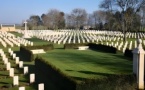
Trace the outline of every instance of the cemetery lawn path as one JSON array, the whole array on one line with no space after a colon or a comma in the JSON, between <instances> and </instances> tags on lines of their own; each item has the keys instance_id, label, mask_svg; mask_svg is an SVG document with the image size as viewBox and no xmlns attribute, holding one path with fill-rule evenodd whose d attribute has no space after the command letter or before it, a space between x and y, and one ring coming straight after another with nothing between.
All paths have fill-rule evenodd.
<instances>
[{"instance_id":1,"label":"cemetery lawn path","mask_svg":"<svg viewBox=\"0 0 145 90\"><path fill-rule=\"evenodd\" d=\"M77 80L82 80L85 78L101 78L105 77L109 75L116 74L131 74L132 72L132 61L127 60L121 53L117 54L115 54L100 52L93 51L91 50L81 51L73 49L63 50L65 49L54 49L56 50L49 51L45 54L40 54L40 56L41 56L50 63L54 65L58 68L64 73L68 75Z\"/></svg>"}]
</instances>

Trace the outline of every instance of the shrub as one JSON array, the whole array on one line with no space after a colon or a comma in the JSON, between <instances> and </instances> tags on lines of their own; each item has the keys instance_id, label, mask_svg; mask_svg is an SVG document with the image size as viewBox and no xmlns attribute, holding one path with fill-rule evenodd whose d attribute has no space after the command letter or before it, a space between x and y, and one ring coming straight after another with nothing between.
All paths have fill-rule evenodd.
<instances>
[{"instance_id":1,"label":"shrub","mask_svg":"<svg viewBox=\"0 0 145 90\"><path fill-rule=\"evenodd\" d=\"M45 45L33 46L27 46L24 48L30 49L28 50L37 49L44 49L44 51L47 51L55 49L54 48L53 44L47 44L49 45Z\"/></svg>"},{"instance_id":2,"label":"shrub","mask_svg":"<svg viewBox=\"0 0 145 90\"><path fill-rule=\"evenodd\" d=\"M75 82L76 81L74 81L69 77L64 74L58 69L49 63L45 60L41 58L38 58L38 56L35 60L36 75L37 79L36 77L36 82L46 82L44 83L46 86L46 88L48 90L49 87L47 87L48 86L48 82L51 81L52 84L53 82L53 84L58 86L56 87L60 89L58 90L75 90L76 85ZM46 80L47 77L47 82Z\"/></svg>"},{"instance_id":3,"label":"shrub","mask_svg":"<svg viewBox=\"0 0 145 90\"><path fill-rule=\"evenodd\" d=\"M34 61L34 56L31 50L30 50L23 46L21 46L20 49L20 55L21 53L24 57L23 56L24 60L29 61Z\"/></svg>"},{"instance_id":4,"label":"shrub","mask_svg":"<svg viewBox=\"0 0 145 90\"><path fill-rule=\"evenodd\" d=\"M80 46L86 46L87 44L88 43L84 43L76 44L72 43L70 44L66 44L64 45L64 49L75 49L79 47Z\"/></svg>"},{"instance_id":5,"label":"shrub","mask_svg":"<svg viewBox=\"0 0 145 90\"><path fill-rule=\"evenodd\" d=\"M99 44L89 43L88 45L90 49L95 50L97 50L110 53L117 53L117 49L111 46L108 46Z\"/></svg>"},{"instance_id":6,"label":"shrub","mask_svg":"<svg viewBox=\"0 0 145 90\"><path fill-rule=\"evenodd\" d=\"M128 47L125 51L124 56L128 57L133 58L133 55L132 50L129 50Z\"/></svg>"},{"instance_id":7,"label":"shrub","mask_svg":"<svg viewBox=\"0 0 145 90\"><path fill-rule=\"evenodd\" d=\"M119 90L117 89L124 90L133 90L135 89L137 85L136 84L136 77L133 75L132 74L128 75L119 75L109 74L105 77L107 78L95 79L85 79L81 82L83 83L77 83L74 79L67 75L62 72L57 68L50 63L43 59L39 57L38 56L35 60L36 80L37 83L39 83L43 82L45 84L45 88L46 90L50 90L49 86L51 81L51 86L54 85L55 89L56 90ZM51 88L51 90L55 90L53 89Z\"/></svg>"}]
</instances>

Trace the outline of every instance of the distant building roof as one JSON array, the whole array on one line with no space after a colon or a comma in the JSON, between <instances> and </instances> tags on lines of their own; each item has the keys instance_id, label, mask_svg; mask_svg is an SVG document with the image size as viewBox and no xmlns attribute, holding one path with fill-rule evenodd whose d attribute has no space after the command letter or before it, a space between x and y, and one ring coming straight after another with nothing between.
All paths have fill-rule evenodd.
<instances>
[{"instance_id":1,"label":"distant building roof","mask_svg":"<svg viewBox=\"0 0 145 90\"><path fill-rule=\"evenodd\" d=\"M2 27L14 27L14 25L2 25Z\"/></svg>"}]
</instances>

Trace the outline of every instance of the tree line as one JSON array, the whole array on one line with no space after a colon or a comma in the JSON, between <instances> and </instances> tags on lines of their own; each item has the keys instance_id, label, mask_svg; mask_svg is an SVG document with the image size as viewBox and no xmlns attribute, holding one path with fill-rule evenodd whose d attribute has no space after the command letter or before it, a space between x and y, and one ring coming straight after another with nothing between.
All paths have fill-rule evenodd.
<instances>
[{"instance_id":1,"label":"tree line","mask_svg":"<svg viewBox=\"0 0 145 90\"><path fill-rule=\"evenodd\" d=\"M70 13L65 13L62 11L55 9L50 9L47 13L43 13L41 16L37 15L34 15L30 16L28 20L27 19L29 29L38 29L38 27L43 27L43 29L83 29L84 26L88 27L88 29L96 29L103 30L101 29L110 30L119 30L123 32L124 34L128 31L137 31L142 29L143 31L145 24L145 0L102 0L99 7L100 7L100 10L93 11L93 12L89 14L86 10L81 8L77 8L73 9Z\"/></svg>"}]
</instances>

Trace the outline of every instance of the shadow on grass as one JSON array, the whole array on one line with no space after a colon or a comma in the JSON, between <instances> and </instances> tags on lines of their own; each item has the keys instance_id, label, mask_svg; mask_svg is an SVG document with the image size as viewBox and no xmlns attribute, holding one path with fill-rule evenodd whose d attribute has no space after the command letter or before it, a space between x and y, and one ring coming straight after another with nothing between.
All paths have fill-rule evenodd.
<instances>
[{"instance_id":1,"label":"shadow on grass","mask_svg":"<svg viewBox=\"0 0 145 90\"><path fill-rule=\"evenodd\" d=\"M4 82L0 82L0 84L10 84L5 82Z\"/></svg>"},{"instance_id":2,"label":"shadow on grass","mask_svg":"<svg viewBox=\"0 0 145 90\"><path fill-rule=\"evenodd\" d=\"M28 74L33 73L35 73L35 65L25 64L24 65L24 66L28 66L28 70L29 70Z\"/></svg>"},{"instance_id":3,"label":"shadow on grass","mask_svg":"<svg viewBox=\"0 0 145 90\"><path fill-rule=\"evenodd\" d=\"M28 61L30 61L26 59L28 58L24 56L19 52L21 51L14 51L15 54L16 52L16 56L18 56L20 60L25 62L27 60Z\"/></svg>"},{"instance_id":4,"label":"shadow on grass","mask_svg":"<svg viewBox=\"0 0 145 90\"><path fill-rule=\"evenodd\" d=\"M75 71L73 70L67 70L69 69L65 70L66 71Z\"/></svg>"},{"instance_id":5,"label":"shadow on grass","mask_svg":"<svg viewBox=\"0 0 145 90\"><path fill-rule=\"evenodd\" d=\"M63 48L58 47L60 48L54 48L60 50L66 50Z\"/></svg>"},{"instance_id":6,"label":"shadow on grass","mask_svg":"<svg viewBox=\"0 0 145 90\"><path fill-rule=\"evenodd\" d=\"M114 74L102 73L89 71L78 71L78 72L86 74L90 74L97 75L106 76L110 76Z\"/></svg>"},{"instance_id":7,"label":"shadow on grass","mask_svg":"<svg viewBox=\"0 0 145 90\"><path fill-rule=\"evenodd\" d=\"M0 76L8 76L8 74L0 74Z\"/></svg>"},{"instance_id":8,"label":"shadow on grass","mask_svg":"<svg viewBox=\"0 0 145 90\"><path fill-rule=\"evenodd\" d=\"M86 78L78 77L70 77L73 79L81 81L86 80Z\"/></svg>"}]
</instances>

